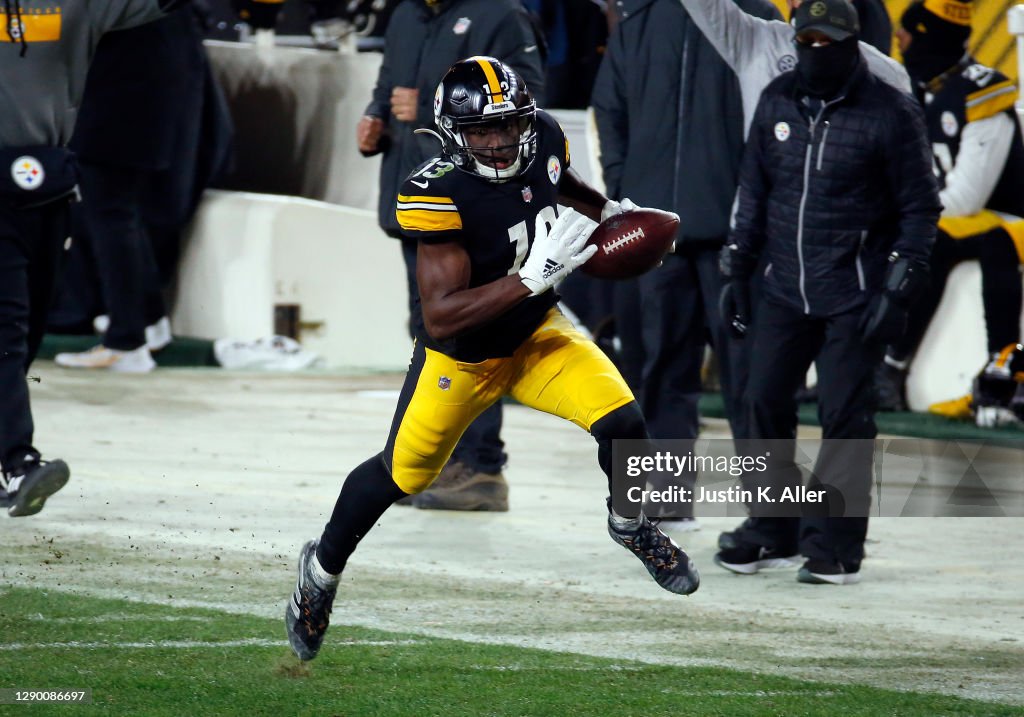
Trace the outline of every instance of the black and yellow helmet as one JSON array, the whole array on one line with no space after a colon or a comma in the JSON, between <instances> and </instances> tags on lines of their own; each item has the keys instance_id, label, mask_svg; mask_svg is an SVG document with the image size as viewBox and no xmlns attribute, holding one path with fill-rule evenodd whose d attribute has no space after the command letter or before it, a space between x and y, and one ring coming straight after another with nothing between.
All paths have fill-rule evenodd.
<instances>
[{"instance_id":1,"label":"black and yellow helmet","mask_svg":"<svg viewBox=\"0 0 1024 717\"><path fill-rule=\"evenodd\" d=\"M459 168L494 181L505 181L523 173L529 168L536 154L536 104L522 77L512 68L493 57L477 56L459 61L449 69L436 90L434 102L434 117L443 145L443 150ZM513 128L518 139L517 143L485 150L471 148L464 133L469 127L483 127L495 125ZM505 153L512 149L519 150L508 167L498 168L488 163L489 155L500 152Z\"/></svg>"}]
</instances>

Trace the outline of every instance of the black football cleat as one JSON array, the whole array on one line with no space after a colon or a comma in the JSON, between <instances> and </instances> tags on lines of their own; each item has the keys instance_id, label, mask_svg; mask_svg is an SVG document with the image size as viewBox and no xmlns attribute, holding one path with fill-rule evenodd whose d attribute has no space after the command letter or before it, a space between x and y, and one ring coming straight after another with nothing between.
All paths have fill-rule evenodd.
<instances>
[{"instance_id":1,"label":"black football cleat","mask_svg":"<svg viewBox=\"0 0 1024 717\"><path fill-rule=\"evenodd\" d=\"M304 545L300 553L298 567L298 581L285 612L286 629L290 646L300 660L307 661L314 659L319 651L328 626L333 603L337 590L336 586L328 588L321 587L316 581L311 570L311 564L315 556L318 540L311 540Z\"/></svg>"},{"instance_id":2,"label":"black football cleat","mask_svg":"<svg viewBox=\"0 0 1024 717\"><path fill-rule=\"evenodd\" d=\"M696 591L700 583L699 573L689 556L650 520L645 516L641 516L639 525L635 529L617 528L609 516L608 531L613 540L624 547L638 557L659 586L671 592L682 595L687 595Z\"/></svg>"}]
</instances>

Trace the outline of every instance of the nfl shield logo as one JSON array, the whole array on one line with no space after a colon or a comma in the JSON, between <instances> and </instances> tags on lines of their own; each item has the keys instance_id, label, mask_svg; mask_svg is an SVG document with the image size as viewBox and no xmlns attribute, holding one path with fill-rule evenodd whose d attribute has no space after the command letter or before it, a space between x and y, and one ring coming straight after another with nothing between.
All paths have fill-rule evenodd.
<instances>
[{"instance_id":1,"label":"nfl shield logo","mask_svg":"<svg viewBox=\"0 0 1024 717\"><path fill-rule=\"evenodd\" d=\"M453 27L454 34L459 35L465 34L468 30L470 28L471 22L470 18L466 17L462 17L458 19Z\"/></svg>"},{"instance_id":2,"label":"nfl shield logo","mask_svg":"<svg viewBox=\"0 0 1024 717\"><path fill-rule=\"evenodd\" d=\"M440 376L438 382L438 386L441 390L446 391L450 389L451 383L451 379L446 376Z\"/></svg>"},{"instance_id":3,"label":"nfl shield logo","mask_svg":"<svg viewBox=\"0 0 1024 717\"><path fill-rule=\"evenodd\" d=\"M531 187L524 187L522 190L522 195L524 202L528 203L532 201L533 195Z\"/></svg>"}]
</instances>

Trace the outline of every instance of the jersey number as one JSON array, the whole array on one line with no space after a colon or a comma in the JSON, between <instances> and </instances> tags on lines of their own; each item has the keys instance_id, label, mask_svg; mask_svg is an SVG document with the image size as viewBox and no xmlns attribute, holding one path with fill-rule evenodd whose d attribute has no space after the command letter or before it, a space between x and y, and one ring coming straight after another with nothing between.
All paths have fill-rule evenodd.
<instances>
[{"instance_id":1,"label":"jersey number","mask_svg":"<svg viewBox=\"0 0 1024 717\"><path fill-rule=\"evenodd\" d=\"M530 243L527 222L523 221L507 229L510 243L515 244L515 258L507 274L512 275L519 271L527 255ZM541 209L538 214L550 228L556 218L554 206L549 206Z\"/></svg>"}]
</instances>

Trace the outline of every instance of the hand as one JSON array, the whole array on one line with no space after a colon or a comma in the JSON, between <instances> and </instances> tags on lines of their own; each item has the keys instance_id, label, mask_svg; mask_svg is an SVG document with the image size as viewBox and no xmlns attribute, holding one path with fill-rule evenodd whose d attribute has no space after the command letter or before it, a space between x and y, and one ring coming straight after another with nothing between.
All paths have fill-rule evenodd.
<instances>
[{"instance_id":1,"label":"hand","mask_svg":"<svg viewBox=\"0 0 1024 717\"><path fill-rule=\"evenodd\" d=\"M637 205L627 198L625 198L620 202L609 199L602 209L601 218L602 222L611 217L623 213L633 211L639 208Z\"/></svg>"},{"instance_id":2,"label":"hand","mask_svg":"<svg viewBox=\"0 0 1024 717\"><path fill-rule=\"evenodd\" d=\"M538 215L536 219L534 240L525 264L519 271L519 278L535 297L551 288L592 257L597 250L597 245L586 246L587 241L598 224L573 209L567 209L557 218L549 232L543 219Z\"/></svg>"},{"instance_id":3,"label":"hand","mask_svg":"<svg viewBox=\"0 0 1024 717\"><path fill-rule=\"evenodd\" d=\"M378 151L380 139L383 133L384 125L382 118L367 115L362 117L357 126L357 141L359 152L370 153Z\"/></svg>"},{"instance_id":4,"label":"hand","mask_svg":"<svg viewBox=\"0 0 1024 717\"><path fill-rule=\"evenodd\" d=\"M400 87L395 87L392 91L390 102L393 116L400 121L412 122L417 118L418 90L414 88Z\"/></svg>"},{"instance_id":5,"label":"hand","mask_svg":"<svg viewBox=\"0 0 1024 717\"><path fill-rule=\"evenodd\" d=\"M906 330L909 313L909 308L927 287L929 267L922 262L909 260L893 251L888 260L888 266L882 290L872 298L860 321L859 327L865 341L870 342L892 343L902 337Z\"/></svg>"},{"instance_id":6,"label":"hand","mask_svg":"<svg viewBox=\"0 0 1024 717\"><path fill-rule=\"evenodd\" d=\"M901 338L906 332L909 308L894 300L889 293L884 291L874 296L862 316L859 327L865 342L877 342L885 344L891 344Z\"/></svg>"},{"instance_id":7,"label":"hand","mask_svg":"<svg viewBox=\"0 0 1024 717\"><path fill-rule=\"evenodd\" d=\"M719 299L719 308L722 320L727 324L729 330L735 337L740 339L744 338L751 323L751 307L750 286L748 281L744 279L733 279L724 284Z\"/></svg>"},{"instance_id":8,"label":"hand","mask_svg":"<svg viewBox=\"0 0 1024 717\"><path fill-rule=\"evenodd\" d=\"M278 16L284 4L284 0L232 0L232 6L240 19L255 29L274 29Z\"/></svg>"}]
</instances>

